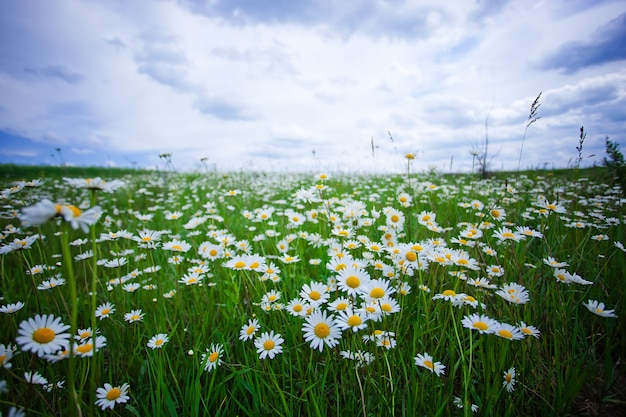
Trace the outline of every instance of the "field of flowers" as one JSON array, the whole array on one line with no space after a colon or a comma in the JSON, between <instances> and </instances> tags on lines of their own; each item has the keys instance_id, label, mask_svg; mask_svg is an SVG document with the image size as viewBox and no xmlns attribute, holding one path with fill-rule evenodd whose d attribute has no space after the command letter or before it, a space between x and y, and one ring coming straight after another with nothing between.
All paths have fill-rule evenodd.
<instances>
[{"instance_id":1,"label":"field of flowers","mask_svg":"<svg viewBox=\"0 0 626 417\"><path fill-rule=\"evenodd\" d=\"M469 175L383 175L211 173L178 174L141 171L115 179L104 169L101 178L48 176L1 183L0 254L0 411L7 415L262 416L495 415L499 416L591 414L624 408L624 353L626 349L623 321L626 202L620 189L579 175L556 176L543 172L481 180Z\"/></svg>"}]
</instances>

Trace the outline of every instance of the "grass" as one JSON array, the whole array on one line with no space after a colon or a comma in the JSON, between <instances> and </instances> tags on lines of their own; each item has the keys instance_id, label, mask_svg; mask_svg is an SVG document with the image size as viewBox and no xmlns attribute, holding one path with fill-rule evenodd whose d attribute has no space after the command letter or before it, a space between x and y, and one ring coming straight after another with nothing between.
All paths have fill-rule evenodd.
<instances>
[{"instance_id":1,"label":"grass","mask_svg":"<svg viewBox=\"0 0 626 417\"><path fill-rule=\"evenodd\" d=\"M22 406L29 415L242 415L314 415L472 415L472 405L480 415L595 415L626 407L623 378L626 346L622 316L626 254L623 249L625 213L620 189L603 184L598 169L549 172L500 173L484 181L468 175L406 174L402 176L332 176L326 179L310 174L183 174L117 170L4 166L2 224L0 305L23 302L24 308L0 315L2 355L0 411ZM90 357L50 362L16 341L21 324L37 314L51 314L79 330L94 326L107 342ZM307 317L290 314L289 302L302 297L305 312L321 311L338 320L333 303L344 297L365 322L363 330L344 329L334 345L315 349L304 339ZM19 212L45 198L82 208L101 206L102 216L84 233L58 217L34 227L20 226ZM240 332L252 318L259 322L255 337L272 330L285 340L274 359L260 359L253 339L240 341ZM518 334L522 322L541 332L515 341L467 328L461 323L472 314L485 315L494 327ZM358 272L378 282L372 288L352 296L337 287L342 263L359 265ZM95 405L96 391L109 382L114 388L129 384L128 399L104 411ZM125 185L110 193L70 185L61 177L90 178L122 179ZM522 286L529 300L516 305L495 293L511 282ZM329 300L316 306L302 295L315 283L322 283ZM417 354L427 354L446 367L440 376L414 362ZM618 318L597 316L584 307L588 300L597 300L616 312ZM561 268L576 282L559 283L547 257L569 264ZM134 240L143 229L162 232L153 248ZM14 180L44 179L41 186L10 189ZM109 301L115 312L95 321L95 308ZM160 332L170 339L159 348L150 349L147 342ZM10 242L39 234L30 247L14 249ZM65 283L44 291L36 288L53 277L65 278ZM23 374L37 371L49 384L29 384ZM504 386L504 373L515 367L515 383L510 393ZM189 286L181 280L203 264L205 268ZM144 319L130 323L123 316L138 308ZM388 293L388 298L367 298L374 287ZM518 225L541 237L519 237ZM188 251L167 250L167 244L184 247L179 241L190 245ZM495 288L470 285L481 276ZM273 267L275 275L255 267L254 262ZM396 306L397 312L380 314L380 306ZM497 236L508 228L515 240ZM212 358L217 366L204 370Z\"/></svg>"}]
</instances>

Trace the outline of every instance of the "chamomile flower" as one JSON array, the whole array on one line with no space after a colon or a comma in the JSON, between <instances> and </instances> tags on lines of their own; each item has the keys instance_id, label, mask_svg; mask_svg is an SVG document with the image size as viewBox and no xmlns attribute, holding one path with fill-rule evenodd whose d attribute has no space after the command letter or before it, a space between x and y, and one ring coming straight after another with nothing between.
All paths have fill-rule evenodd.
<instances>
[{"instance_id":1,"label":"chamomile flower","mask_svg":"<svg viewBox=\"0 0 626 417\"><path fill-rule=\"evenodd\" d=\"M113 386L106 382L103 387L98 388L96 392L97 399L95 403L102 410L113 409L116 404L122 404L127 402L130 398L128 395L128 391L130 387L129 383L125 383L120 386Z\"/></svg>"},{"instance_id":2,"label":"chamomile flower","mask_svg":"<svg viewBox=\"0 0 626 417\"><path fill-rule=\"evenodd\" d=\"M147 346L148 347L152 349L161 349L169 340L169 338L167 334L160 333L154 336L148 341Z\"/></svg>"},{"instance_id":3,"label":"chamomile flower","mask_svg":"<svg viewBox=\"0 0 626 417\"><path fill-rule=\"evenodd\" d=\"M350 309L348 309L343 311L339 311L336 321L337 326L342 330L350 329L354 332L367 328L367 316L363 314L358 312L354 312Z\"/></svg>"},{"instance_id":4,"label":"chamomile flower","mask_svg":"<svg viewBox=\"0 0 626 417\"><path fill-rule=\"evenodd\" d=\"M509 393L513 392L516 381L516 371L514 367L509 368L505 373L504 371L503 378L504 380L502 385L504 386Z\"/></svg>"},{"instance_id":5,"label":"chamomile flower","mask_svg":"<svg viewBox=\"0 0 626 417\"><path fill-rule=\"evenodd\" d=\"M94 352L97 352L101 349L107 345L107 339L103 336L100 335L96 337L95 345L93 339L89 339L79 344L75 343L73 349L74 354L79 357L89 357L93 356Z\"/></svg>"},{"instance_id":6,"label":"chamomile flower","mask_svg":"<svg viewBox=\"0 0 626 417\"><path fill-rule=\"evenodd\" d=\"M64 278L58 278L54 277L56 278L50 278L49 280L45 280L40 283L37 287L38 290L46 290L54 288L65 284L65 282L66 282Z\"/></svg>"},{"instance_id":7,"label":"chamomile flower","mask_svg":"<svg viewBox=\"0 0 626 417\"><path fill-rule=\"evenodd\" d=\"M427 353L422 354L418 354L414 359L416 366L420 366L425 368L436 374L438 376L442 376L445 372L445 365L442 365L441 362L433 362L432 356Z\"/></svg>"},{"instance_id":8,"label":"chamomile flower","mask_svg":"<svg viewBox=\"0 0 626 417\"><path fill-rule=\"evenodd\" d=\"M306 302L300 298L296 298L287 303L286 310L293 316L300 316L298 317L306 316L311 308L311 305Z\"/></svg>"},{"instance_id":9,"label":"chamomile flower","mask_svg":"<svg viewBox=\"0 0 626 417\"><path fill-rule=\"evenodd\" d=\"M136 310L132 310L124 315L124 320L128 322L128 323L132 323L140 321L142 321L145 314L146 313L143 313L141 309L134 309Z\"/></svg>"},{"instance_id":10,"label":"chamomile flower","mask_svg":"<svg viewBox=\"0 0 626 417\"><path fill-rule=\"evenodd\" d=\"M511 303L518 304L524 304L530 300L528 290L523 286L519 284L512 282L514 283L508 283L502 286L496 293L498 295Z\"/></svg>"},{"instance_id":11,"label":"chamomile flower","mask_svg":"<svg viewBox=\"0 0 626 417\"><path fill-rule=\"evenodd\" d=\"M12 314L20 310L24 307L24 303L20 301L19 301L15 303L12 303L0 306L0 313L8 314Z\"/></svg>"},{"instance_id":12,"label":"chamomile flower","mask_svg":"<svg viewBox=\"0 0 626 417\"><path fill-rule=\"evenodd\" d=\"M201 361L204 366L205 371L209 372L215 369L223 363L221 357L223 353L223 345L219 344L213 344L208 348L206 349L206 353L202 353Z\"/></svg>"},{"instance_id":13,"label":"chamomile flower","mask_svg":"<svg viewBox=\"0 0 626 417\"><path fill-rule=\"evenodd\" d=\"M257 332L260 327L259 323L257 319L249 319L247 324L243 325L240 331L240 335L239 339L243 341L249 340L254 338Z\"/></svg>"},{"instance_id":14,"label":"chamomile flower","mask_svg":"<svg viewBox=\"0 0 626 417\"><path fill-rule=\"evenodd\" d=\"M37 354L39 357L66 349L69 345L69 341L70 335L65 332L70 326L62 323L61 318L50 315L37 315L33 318L30 318L20 323L18 332L19 336L15 339L22 351L30 351Z\"/></svg>"},{"instance_id":15,"label":"chamomile flower","mask_svg":"<svg viewBox=\"0 0 626 417\"><path fill-rule=\"evenodd\" d=\"M183 275L183 276L178 282L186 285L187 286L195 285L200 283L204 277L204 276L199 274L195 272L190 272L190 273Z\"/></svg>"},{"instance_id":16,"label":"chamomile flower","mask_svg":"<svg viewBox=\"0 0 626 417\"><path fill-rule=\"evenodd\" d=\"M530 325L526 325L524 322L518 323L518 327L522 333L526 336L532 336L538 339L540 335L540 331L535 327Z\"/></svg>"},{"instance_id":17,"label":"chamomile flower","mask_svg":"<svg viewBox=\"0 0 626 417\"><path fill-rule=\"evenodd\" d=\"M11 344L8 345L0 344L0 366L6 369L12 368L12 364L10 362L13 356L14 346L10 345Z\"/></svg>"},{"instance_id":18,"label":"chamomile flower","mask_svg":"<svg viewBox=\"0 0 626 417\"><path fill-rule=\"evenodd\" d=\"M385 279L375 279L368 282L361 288L360 293L366 300L370 301L376 299L380 299L386 296L388 296L396 292L396 289L391 286L389 281Z\"/></svg>"},{"instance_id":19,"label":"chamomile flower","mask_svg":"<svg viewBox=\"0 0 626 417\"><path fill-rule=\"evenodd\" d=\"M337 276L337 285L338 289L345 292L351 296L356 296L360 289L371 280L369 274L365 270L351 266L346 266L344 269L340 270Z\"/></svg>"},{"instance_id":20,"label":"chamomile flower","mask_svg":"<svg viewBox=\"0 0 626 417\"><path fill-rule=\"evenodd\" d=\"M494 329L494 335L510 340L520 340L524 338L524 333L517 327L511 325L507 323L497 323Z\"/></svg>"},{"instance_id":21,"label":"chamomile flower","mask_svg":"<svg viewBox=\"0 0 626 417\"><path fill-rule=\"evenodd\" d=\"M319 305L324 304L328 300L330 296L327 285L322 283L317 282L313 282L310 284L304 284L300 292L300 296L306 301L310 303L315 305Z\"/></svg>"},{"instance_id":22,"label":"chamomile flower","mask_svg":"<svg viewBox=\"0 0 626 417\"><path fill-rule=\"evenodd\" d=\"M463 326L467 328L472 330L476 330L480 333L490 334L494 332L498 324L497 321L483 314L477 314L475 313L468 316L464 316L462 322Z\"/></svg>"},{"instance_id":23,"label":"chamomile flower","mask_svg":"<svg viewBox=\"0 0 626 417\"><path fill-rule=\"evenodd\" d=\"M274 334L274 330L269 332L264 332L258 337L254 340L254 344L257 349L257 353L259 354L259 359L263 360L268 357L272 360L277 354L282 353L282 346L281 346L284 341L280 334Z\"/></svg>"},{"instance_id":24,"label":"chamomile flower","mask_svg":"<svg viewBox=\"0 0 626 417\"><path fill-rule=\"evenodd\" d=\"M328 316L326 311L316 311L306 318L306 321L302 328L305 341L309 342L312 349L317 349L321 352L325 346L331 348L337 345L341 336L341 329L336 323L335 319L332 315Z\"/></svg>"},{"instance_id":25,"label":"chamomile flower","mask_svg":"<svg viewBox=\"0 0 626 417\"><path fill-rule=\"evenodd\" d=\"M108 317L115 312L115 308L113 304L109 302L107 302L97 307L95 313L96 317L100 319L101 320Z\"/></svg>"},{"instance_id":26,"label":"chamomile flower","mask_svg":"<svg viewBox=\"0 0 626 417\"><path fill-rule=\"evenodd\" d=\"M615 318L619 317L614 313L614 310L605 310L605 304L596 300L588 300L587 303L582 304L591 312L599 316L604 317L611 318Z\"/></svg>"}]
</instances>

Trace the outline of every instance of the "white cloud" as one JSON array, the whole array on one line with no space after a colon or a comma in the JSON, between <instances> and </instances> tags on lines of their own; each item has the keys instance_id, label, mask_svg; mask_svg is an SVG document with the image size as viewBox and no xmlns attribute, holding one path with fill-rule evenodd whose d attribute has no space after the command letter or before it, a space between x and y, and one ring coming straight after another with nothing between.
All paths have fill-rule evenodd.
<instances>
[{"instance_id":1,"label":"white cloud","mask_svg":"<svg viewBox=\"0 0 626 417\"><path fill-rule=\"evenodd\" d=\"M484 139L487 116L492 150L498 154L494 168L516 169L521 137L531 101L543 90L540 115L524 147L523 166L536 166L548 158L557 166L567 165L566 149L576 147L576 130L584 123L591 137L615 136L626 128L617 106L623 106L626 74L615 62L567 73L537 67L537 63L569 42L594 37L595 30L626 10L620 2L606 2L566 14L558 9L566 2L480 2L473 10L469 2L436 3L358 1L347 3L308 1L271 10L242 6L235 18L231 9L220 9L220 3L138 1L114 3L75 2L53 5L13 0L0 6L0 25L21 40L12 46L0 46L0 75L0 128L45 143L104 153L146 155L139 165L158 164L158 153L169 152L184 166L205 156L225 170L252 165L259 168L303 169L320 166L362 169L372 166L371 139L376 143L377 167L401 168L403 152L419 151L418 167L425 168L431 163L447 167L453 156L455 170L471 168L470 148ZM535 144L531 135L541 136L541 146ZM585 26L582 32L570 29L575 25ZM14 5L13 13L1 13Z\"/></svg>"}]
</instances>

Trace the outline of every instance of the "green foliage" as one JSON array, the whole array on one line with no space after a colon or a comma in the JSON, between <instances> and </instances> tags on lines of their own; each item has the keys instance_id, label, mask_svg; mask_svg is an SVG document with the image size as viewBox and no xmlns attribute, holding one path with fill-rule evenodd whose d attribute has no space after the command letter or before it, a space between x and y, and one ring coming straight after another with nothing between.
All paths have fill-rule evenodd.
<instances>
[{"instance_id":1,"label":"green foliage","mask_svg":"<svg viewBox=\"0 0 626 417\"><path fill-rule=\"evenodd\" d=\"M607 155L603 159L604 166L607 167L609 180L613 184L619 184L623 193L626 193L626 161L622 153L619 148L619 143L612 141L607 136L605 144L605 150Z\"/></svg>"}]
</instances>

